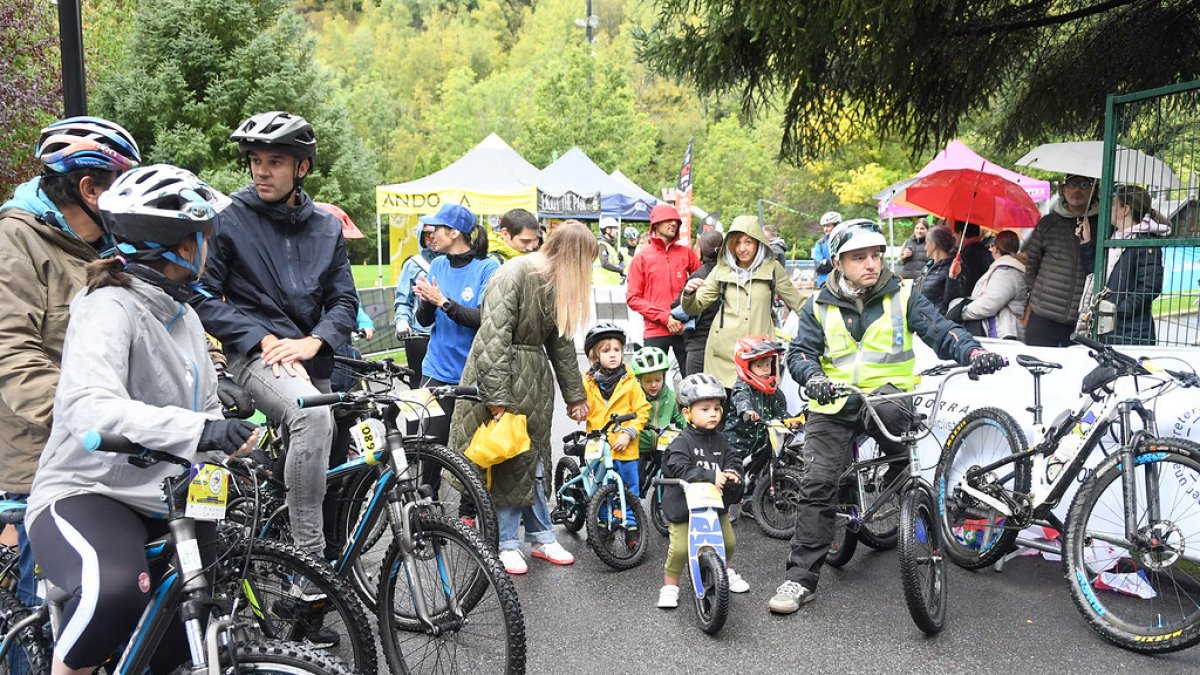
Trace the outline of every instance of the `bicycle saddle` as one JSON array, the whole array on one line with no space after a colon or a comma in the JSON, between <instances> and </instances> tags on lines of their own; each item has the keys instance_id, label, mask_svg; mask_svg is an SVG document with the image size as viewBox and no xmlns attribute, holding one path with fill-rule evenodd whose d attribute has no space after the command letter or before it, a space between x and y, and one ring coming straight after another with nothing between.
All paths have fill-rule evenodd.
<instances>
[{"instance_id":1,"label":"bicycle saddle","mask_svg":"<svg viewBox=\"0 0 1200 675\"><path fill-rule=\"evenodd\" d=\"M1033 374L1039 375L1047 373L1051 370L1056 369L1061 369L1063 365L1056 363L1043 361L1035 357L1023 354L1019 354L1015 359L1017 364L1027 369Z\"/></svg>"}]
</instances>

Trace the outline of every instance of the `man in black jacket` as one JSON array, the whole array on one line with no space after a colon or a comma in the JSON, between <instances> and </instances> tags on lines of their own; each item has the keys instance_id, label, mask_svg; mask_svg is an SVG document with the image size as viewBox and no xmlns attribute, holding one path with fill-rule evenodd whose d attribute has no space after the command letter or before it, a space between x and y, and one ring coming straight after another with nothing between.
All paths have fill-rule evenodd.
<instances>
[{"instance_id":1,"label":"man in black jacket","mask_svg":"<svg viewBox=\"0 0 1200 675\"><path fill-rule=\"evenodd\" d=\"M231 377L251 392L260 410L281 426L289 442L285 469L292 534L298 547L321 558L326 558L322 503L335 423L328 407L298 408L297 398L328 392L334 351L348 341L355 322L358 303L339 221L318 208L303 190L303 178L311 171L316 155L316 139L311 125L301 117L284 112L268 112L248 118L231 136L247 159L253 183L232 195L232 204L218 218L202 281L204 292L192 301L207 331L222 342Z\"/></svg>"}]
</instances>

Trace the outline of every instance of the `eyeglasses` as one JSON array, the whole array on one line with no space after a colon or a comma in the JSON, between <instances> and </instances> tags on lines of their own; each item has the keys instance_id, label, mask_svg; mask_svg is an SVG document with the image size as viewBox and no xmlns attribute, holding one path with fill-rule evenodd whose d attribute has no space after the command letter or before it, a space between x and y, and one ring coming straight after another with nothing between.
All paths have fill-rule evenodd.
<instances>
[{"instance_id":1,"label":"eyeglasses","mask_svg":"<svg viewBox=\"0 0 1200 675\"><path fill-rule=\"evenodd\" d=\"M1090 189L1093 185L1093 181L1086 178L1077 178L1079 177L1068 180L1064 183L1065 187L1072 189Z\"/></svg>"}]
</instances>

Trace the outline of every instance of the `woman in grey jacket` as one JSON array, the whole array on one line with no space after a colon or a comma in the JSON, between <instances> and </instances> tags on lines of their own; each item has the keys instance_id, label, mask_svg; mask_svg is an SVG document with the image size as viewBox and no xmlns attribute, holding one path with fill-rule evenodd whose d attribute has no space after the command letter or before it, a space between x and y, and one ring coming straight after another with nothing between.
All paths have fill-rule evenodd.
<instances>
[{"instance_id":1,"label":"woman in grey jacket","mask_svg":"<svg viewBox=\"0 0 1200 675\"><path fill-rule=\"evenodd\" d=\"M1020 340L1024 338L1023 320L1028 292L1025 280L1024 256L1019 253L1020 239L1016 232L1002 231L995 238L993 253L997 258L977 283L969 299L965 300L961 312L962 324L976 336L996 338L1014 338Z\"/></svg>"},{"instance_id":2,"label":"woman in grey jacket","mask_svg":"<svg viewBox=\"0 0 1200 675\"><path fill-rule=\"evenodd\" d=\"M216 373L208 358L206 338L196 314L186 303L203 263L212 220L224 198L185 170L160 164L128 171L98 200L105 227L118 243L116 256L87 265L87 287L72 300L51 432L30 494L27 518L32 549L46 579L75 595L66 603L62 629L55 650L54 672L91 672L131 633L151 595L151 580L143 548L146 542L165 533L159 484L179 470L171 465L134 468L122 456L85 450L81 438L89 431L117 433L144 447L175 454L193 463L221 453L248 452L256 439L255 426L241 420L223 420L216 392ZM155 657L154 672L165 672L188 655L186 649L164 649ZM215 526L197 530L202 541L214 541Z\"/></svg>"}]
</instances>

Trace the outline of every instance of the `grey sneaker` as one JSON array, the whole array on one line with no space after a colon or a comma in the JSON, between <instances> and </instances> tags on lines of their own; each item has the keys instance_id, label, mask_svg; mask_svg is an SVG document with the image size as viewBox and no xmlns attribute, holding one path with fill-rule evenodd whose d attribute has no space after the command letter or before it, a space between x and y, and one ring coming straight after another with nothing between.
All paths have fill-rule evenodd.
<instances>
[{"instance_id":1,"label":"grey sneaker","mask_svg":"<svg viewBox=\"0 0 1200 675\"><path fill-rule=\"evenodd\" d=\"M812 600L813 592L796 582L786 581L777 588L776 594L769 600L768 607L771 612L779 614L791 614L797 611L803 605Z\"/></svg>"}]
</instances>

